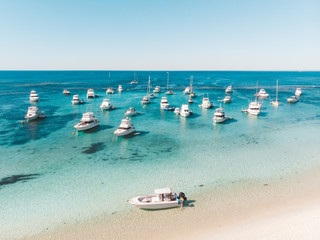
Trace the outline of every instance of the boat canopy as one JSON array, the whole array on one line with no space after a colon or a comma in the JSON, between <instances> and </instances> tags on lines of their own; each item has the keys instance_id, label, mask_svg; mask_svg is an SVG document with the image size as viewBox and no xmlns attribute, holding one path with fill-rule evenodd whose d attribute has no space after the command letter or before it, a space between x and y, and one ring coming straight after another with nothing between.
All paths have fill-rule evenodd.
<instances>
[{"instance_id":1,"label":"boat canopy","mask_svg":"<svg viewBox=\"0 0 320 240\"><path fill-rule=\"evenodd\" d=\"M169 188L163 188L161 189L155 189L154 193L155 192L157 194L168 194L172 193L172 190Z\"/></svg>"}]
</instances>

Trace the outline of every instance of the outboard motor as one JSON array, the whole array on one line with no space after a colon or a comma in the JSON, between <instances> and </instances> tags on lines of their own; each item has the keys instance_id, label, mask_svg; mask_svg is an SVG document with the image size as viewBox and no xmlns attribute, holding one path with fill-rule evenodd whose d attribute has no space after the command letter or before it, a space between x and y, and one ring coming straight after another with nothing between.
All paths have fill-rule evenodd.
<instances>
[{"instance_id":1,"label":"outboard motor","mask_svg":"<svg viewBox=\"0 0 320 240\"><path fill-rule=\"evenodd\" d=\"M183 192L180 192L179 195L179 199L183 198L185 202L187 199L187 198Z\"/></svg>"}]
</instances>

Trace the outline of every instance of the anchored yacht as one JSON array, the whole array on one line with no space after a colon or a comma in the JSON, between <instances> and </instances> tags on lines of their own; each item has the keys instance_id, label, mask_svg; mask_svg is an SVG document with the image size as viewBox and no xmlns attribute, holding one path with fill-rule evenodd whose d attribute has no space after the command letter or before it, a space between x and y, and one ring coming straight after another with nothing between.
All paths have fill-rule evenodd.
<instances>
[{"instance_id":1,"label":"anchored yacht","mask_svg":"<svg viewBox=\"0 0 320 240\"><path fill-rule=\"evenodd\" d=\"M291 97L287 99L288 103L295 103L299 101L299 99L295 96L291 96Z\"/></svg>"},{"instance_id":2,"label":"anchored yacht","mask_svg":"<svg viewBox=\"0 0 320 240\"><path fill-rule=\"evenodd\" d=\"M161 89L160 86L156 86L154 90L153 89L153 93L161 93Z\"/></svg>"},{"instance_id":3,"label":"anchored yacht","mask_svg":"<svg viewBox=\"0 0 320 240\"><path fill-rule=\"evenodd\" d=\"M98 126L99 124L99 119L95 118L94 113L92 112L85 112L82 117L80 122L79 123L74 125L74 128L78 131L84 131L90 129L91 129Z\"/></svg>"},{"instance_id":4,"label":"anchored yacht","mask_svg":"<svg viewBox=\"0 0 320 240\"><path fill-rule=\"evenodd\" d=\"M225 93L228 93L226 94L231 93L233 92L232 86L231 85L227 87L225 91Z\"/></svg>"},{"instance_id":5,"label":"anchored yacht","mask_svg":"<svg viewBox=\"0 0 320 240\"><path fill-rule=\"evenodd\" d=\"M190 114L192 114L192 111L189 110L189 106L186 104L182 104L180 112L180 115L183 117L189 117Z\"/></svg>"},{"instance_id":6,"label":"anchored yacht","mask_svg":"<svg viewBox=\"0 0 320 240\"><path fill-rule=\"evenodd\" d=\"M201 106L200 104L199 107L207 109L212 108L213 108L213 104L211 103L210 102L208 95L207 98L203 97L202 102Z\"/></svg>"},{"instance_id":7,"label":"anchored yacht","mask_svg":"<svg viewBox=\"0 0 320 240\"><path fill-rule=\"evenodd\" d=\"M157 189L154 191L155 195L150 195L138 196L131 199L129 201L130 204L138 208L145 209L164 209L178 207L182 207L184 202L188 199L187 198L183 192L180 192L178 196L175 192L173 195L171 188L164 188L162 189Z\"/></svg>"},{"instance_id":8,"label":"anchored yacht","mask_svg":"<svg viewBox=\"0 0 320 240\"><path fill-rule=\"evenodd\" d=\"M88 89L87 92L87 96L88 100L90 98L95 98L95 94L93 89Z\"/></svg>"},{"instance_id":9,"label":"anchored yacht","mask_svg":"<svg viewBox=\"0 0 320 240\"><path fill-rule=\"evenodd\" d=\"M227 95L226 97L225 95L225 98L221 100L217 100L224 103L231 103L231 96Z\"/></svg>"},{"instance_id":10,"label":"anchored yacht","mask_svg":"<svg viewBox=\"0 0 320 240\"><path fill-rule=\"evenodd\" d=\"M215 110L214 117L212 118L215 123L223 123L228 119L225 115L223 107L222 109L220 104L220 108L218 108Z\"/></svg>"},{"instance_id":11,"label":"anchored yacht","mask_svg":"<svg viewBox=\"0 0 320 240\"><path fill-rule=\"evenodd\" d=\"M169 104L167 98L168 97L162 97L161 100L160 105L161 109L163 109L169 106Z\"/></svg>"},{"instance_id":12,"label":"anchored yacht","mask_svg":"<svg viewBox=\"0 0 320 240\"><path fill-rule=\"evenodd\" d=\"M119 127L114 133L116 136L124 136L132 133L135 132L135 127L134 129L132 122L131 124L131 120L127 117L127 118L121 120L121 123Z\"/></svg>"},{"instance_id":13,"label":"anchored yacht","mask_svg":"<svg viewBox=\"0 0 320 240\"><path fill-rule=\"evenodd\" d=\"M40 112L38 108L35 106L30 106L28 109L28 111L26 115L25 114L25 118L27 121L31 121L36 119L40 116Z\"/></svg>"},{"instance_id":14,"label":"anchored yacht","mask_svg":"<svg viewBox=\"0 0 320 240\"><path fill-rule=\"evenodd\" d=\"M120 94L123 90L123 89L122 85L119 85L118 87L118 91Z\"/></svg>"},{"instance_id":15,"label":"anchored yacht","mask_svg":"<svg viewBox=\"0 0 320 240\"><path fill-rule=\"evenodd\" d=\"M128 116L134 116L141 113L142 112L138 112L134 110L136 109L134 107L130 107L129 110L125 111L125 115Z\"/></svg>"},{"instance_id":16,"label":"anchored yacht","mask_svg":"<svg viewBox=\"0 0 320 240\"><path fill-rule=\"evenodd\" d=\"M38 102L39 101L39 97L37 93L35 92L37 91L32 90L30 94L30 98L29 96L30 102Z\"/></svg>"},{"instance_id":17,"label":"anchored yacht","mask_svg":"<svg viewBox=\"0 0 320 240\"><path fill-rule=\"evenodd\" d=\"M297 88L295 92L295 96L300 97L302 94L302 92L301 88Z\"/></svg>"},{"instance_id":18,"label":"anchored yacht","mask_svg":"<svg viewBox=\"0 0 320 240\"><path fill-rule=\"evenodd\" d=\"M115 106L111 105L111 101L108 99L103 99L103 101L101 105L100 104L100 108L103 112L103 110L111 110L115 109Z\"/></svg>"},{"instance_id":19,"label":"anchored yacht","mask_svg":"<svg viewBox=\"0 0 320 240\"><path fill-rule=\"evenodd\" d=\"M260 89L259 93L256 95L260 98L268 98L269 96L269 94L264 90L266 89Z\"/></svg>"},{"instance_id":20,"label":"anchored yacht","mask_svg":"<svg viewBox=\"0 0 320 240\"><path fill-rule=\"evenodd\" d=\"M70 91L66 90L64 90L63 93L65 95L70 95Z\"/></svg>"}]
</instances>

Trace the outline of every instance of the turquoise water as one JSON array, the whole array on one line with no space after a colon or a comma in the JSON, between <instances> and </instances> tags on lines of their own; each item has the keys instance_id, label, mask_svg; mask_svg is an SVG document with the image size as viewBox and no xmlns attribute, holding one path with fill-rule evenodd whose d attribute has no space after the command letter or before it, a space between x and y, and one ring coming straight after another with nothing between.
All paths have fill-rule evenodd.
<instances>
[{"instance_id":1,"label":"turquoise water","mask_svg":"<svg viewBox=\"0 0 320 240\"><path fill-rule=\"evenodd\" d=\"M223 125L214 125L212 121L214 109L205 110L198 107L201 102L201 96L197 97L191 107L194 113L193 118L185 119L160 109L160 100L162 93L148 105L143 107L140 102L146 91L148 77L150 73L153 87L160 85L165 90L167 72L137 72L140 84L132 86L128 83L133 80L133 71L111 72L111 86L116 89L119 83L123 85L125 92L107 96L118 109L107 112L100 112L99 108L108 86L108 72L98 71L20 71L12 72L0 72L0 216L0 235L4 238L19 237L30 234L68 222L82 221L102 214L107 217L116 212L124 212L132 208L125 200L137 195L151 193L155 188L169 186L194 198L201 189L199 184L211 189L235 181L254 181L266 178L275 178L281 175L305 170L320 163L319 153L320 113L320 72L170 72L170 85L177 94L168 97L169 104L178 107L187 102L188 97L182 94L184 87L189 85L190 74L194 74L194 88L199 95L207 93L216 108L219 104L218 100L225 96L224 89L231 84L234 88L231 104L222 104L227 115L235 119ZM269 104L270 99L262 100L262 114L258 117L249 116L241 112L254 97L256 82L275 98L275 82L279 79L279 100L281 104L277 110ZM119 125L124 113L130 106L143 113L131 119L139 135L127 138L115 138L112 133ZM36 90L40 97L39 108L45 111L47 118L43 120L21 124L29 104L29 95L31 90ZM85 111L93 111L100 120L100 127L90 132L73 134L73 125L79 121ZM100 97L78 106L71 106L72 94L78 94L85 99L87 88L94 88ZM303 95L297 104L287 104L285 99L293 95L297 86L302 87ZM71 90L71 96L65 96L61 93L65 89Z\"/></svg>"}]
</instances>

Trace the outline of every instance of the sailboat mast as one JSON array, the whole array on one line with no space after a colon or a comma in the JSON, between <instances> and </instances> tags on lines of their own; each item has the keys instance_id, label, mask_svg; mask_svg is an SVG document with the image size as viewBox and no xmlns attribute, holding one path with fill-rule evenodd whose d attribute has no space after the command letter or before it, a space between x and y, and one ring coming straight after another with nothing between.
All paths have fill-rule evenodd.
<instances>
[{"instance_id":1,"label":"sailboat mast","mask_svg":"<svg viewBox=\"0 0 320 240\"><path fill-rule=\"evenodd\" d=\"M257 93L258 86L258 82L257 80L256 91L255 97L256 95L255 100L255 102L257 102L258 92Z\"/></svg>"},{"instance_id":2,"label":"sailboat mast","mask_svg":"<svg viewBox=\"0 0 320 240\"><path fill-rule=\"evenodd\" d=\"M110 87L110 71L109 73L109 89Z\"/></svg>"},{"instance_id":3,"label":"sailboat mast","mask_svg":"<svg viewBox=\"0 0 320 240\"><path fill-rule=\"evenodd\" d=\"M276 101L278 101L278 79L277 81L276 94Z\"/></svg>"},{"instance_id":4,"label":"sailboat mast","mask_svg":"<svg viewBox=\"0 0 320 240\"><path fill-rule=\"evenodd\" d=\"M192 89L193 79L193 75L191 75L190 82L190 90L192 93Z\"/></svg>"},{"instance_id":5,"label":"sailboat mast","mask_svg":"<svg viewBox=\"0 0 320 240\"><path fill-rule=\"evenodd\" d=\"M149 76L148 84L147 93L150 94L150 74Z\"/></svg>"},{"instance_id":6,"label":"sailboat mast","mask_svg":"<svg viewBox=\"0 0 320 240\"><path fill-rule=\"evenodd\" d=\"M169 72L167 72L167 90L169 90L168 85L169 87Z\"/></svg>"}]
</instances>

